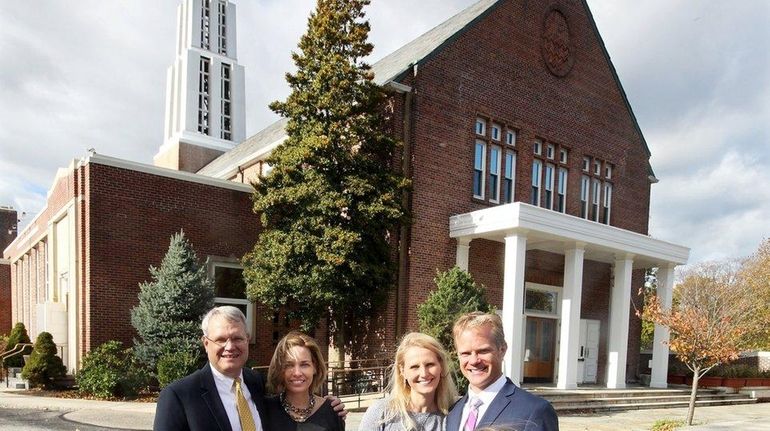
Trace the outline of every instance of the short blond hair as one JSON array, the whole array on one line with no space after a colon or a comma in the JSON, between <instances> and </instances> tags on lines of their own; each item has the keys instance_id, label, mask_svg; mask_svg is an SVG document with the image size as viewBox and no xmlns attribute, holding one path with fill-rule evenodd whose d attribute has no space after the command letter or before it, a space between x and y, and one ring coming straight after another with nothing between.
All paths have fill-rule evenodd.
<instances>
[{"instance_id":1,"label":"short blond hair","mask_svg":"<svg viewBox=\"0 0 770 431\"><path fill-rule=\"evenodd\" d=\"M455 344L460 334L467 330L485 326L489 326L496 346L499 349L507 346L504 335L502 321L499 315L495 313L486 313L477 311L464 314L458 317L453 326L453 337Z\"/></svg>"},{"instance_id":2,"label":"short blond hair","mask_svg":"<svg viewBox=\"0 0 770 431\"><path fill-rule=\"evenodd\" d=\"M326 375L327 369L319 346L315 339L299 331L291 331L280 340L274 352L268 371L267 384L269 392L278 393L285 391L284 372L292 347L306 347L310 352L315 371L310 389L312 393L319 394L326 379Z\"/></svg>"}]
</instances>

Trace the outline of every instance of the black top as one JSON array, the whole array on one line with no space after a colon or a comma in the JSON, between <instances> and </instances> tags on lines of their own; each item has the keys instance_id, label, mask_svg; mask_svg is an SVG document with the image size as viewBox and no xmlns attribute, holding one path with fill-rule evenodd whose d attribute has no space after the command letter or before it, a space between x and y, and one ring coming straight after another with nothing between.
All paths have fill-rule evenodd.
<instances>
[{"instance_id":1,"label":"black top","mask_svg":"<svg viewBox=\"0 0 770 431\"><path fill-rule=\"evenodd\" d=\"M325 400L321 407L308 418L305 422L299 423L294 421L286 412L281 404L279 397L269 397L265 399L265 409L266 415L262 422L265 431L344 431L344 422L332 408L330 399Z\"/></svg>"}]
</instances>

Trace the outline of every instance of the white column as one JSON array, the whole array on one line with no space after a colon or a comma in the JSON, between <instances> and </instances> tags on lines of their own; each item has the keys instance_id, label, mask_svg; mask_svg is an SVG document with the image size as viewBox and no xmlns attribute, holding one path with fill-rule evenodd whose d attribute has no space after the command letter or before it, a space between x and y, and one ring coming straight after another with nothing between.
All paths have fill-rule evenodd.
<instances>
[{"instance_id":1,"label":"white column","mask_svg":"<svg viewBox=\"0 0 770 431\"><path fill-rule=\"evenodd\" d=\"M616 256L614 267L614 281L611 293L609 331L607 366L607 388L616 389L625 388L630 305L631 283L633 264L632 254Z\"/></svg>"},{"instance_id":2,"label":"white column","mask_svg":"<svg viewBox=\"0 0 770 431\"><path fill-rule=\"evenodd\" d=\"M667 388L667 378L668 370L669 350L667 342L669 341L669 331L668 327L656 324L654 331L654 338L651 371L651 377L650 388ZM669 264L659 267L657 274L657 296L663 308L667 310L671 308L674 277L674 264Z\"/></svg>"},{"instance_id":3,"label":"white column","mask_svg":"<svg viewBox=\"0 0 770 431\"><path fill-rule=\"evenodd\" d=\"M522 380L523 358L524 317L523 313L524 293L524 276L526 257L526 233L515 233L505 237L504 276L504 285L502 319L507 347L503 367L504 374L516 384L520 384Z\"/></svg>"},{"instance_id":4,"label":"white column","mask_svg":"<svg viewBox=\"0 0 770 431\"><path fill-rule=\"evenodd\" d=\"M461 238L457 238L456 261L456 266L464 271L469 272L469 251L471 238L463 237Z\"/></svg>"},{"instance_id":5,"label":"white column","mask_svg":"<svg viewBox=\"0 0 770 431\"><path fill-rule=\"evenodd\" d=\"M579 345L580 317L582 290L583 265L585 249L583 244L576 244L574 247L565 251L564 285L561 303L561 324L557 389L575 389L577 385L577 364Z\"/></svg>"}]
</instances>

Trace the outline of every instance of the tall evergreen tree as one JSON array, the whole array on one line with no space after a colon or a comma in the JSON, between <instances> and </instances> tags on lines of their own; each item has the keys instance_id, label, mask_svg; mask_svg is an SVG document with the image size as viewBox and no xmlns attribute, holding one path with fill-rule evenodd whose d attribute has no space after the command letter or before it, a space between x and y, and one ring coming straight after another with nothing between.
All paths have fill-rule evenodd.
<instances>
[{"instance_id":1,"label":"tall evergreen tree","mask_svg":"<svg viewBox=\"0 0 770 431\"><path fill-rule=\"evenodd\" d=\"M203 315L213 306L214 290L212 281L208 278L205 265L200 263L190 243L182 232L172 235L169 248L159 268L149 267L153 281L140 284L139 303L131 312L131 321L140 338L134 340L136 357L154 373L157 361L163 354L180 351L192 351L201 356L200 337L200 322Z\"/></svg>"},{"instance_id":2,"label":"tall evergreen tree","mask_svg":"<svg viewBox=\"0 0 770 431\"><path fill-rule=\"evenodd\" d=\"M405 217L400 203L401 193L408 183L391 168L396 142L385 131L383 89L372 81L371 67L362 60L373 50L367 40L369 29L363 10L370 0L318 0L316 10L310 15L307 32L300 40L299 51L291 54L298 71L285 75L292 91L285 102L272 102L271 109L288 119L286 130L289 138L274 151L267 162L274 168L255 185L254 210L261 215L263 230L255 247L244 259L249 298L275 307L288 306L291 317L299 319L306 330L313 328L321 318L331 317L331 332L342 335L338 328L352 328L355 323L364 322L385 299L394 279L394 268L390 258L389 232Z\"/></svg>"}]
</instances>

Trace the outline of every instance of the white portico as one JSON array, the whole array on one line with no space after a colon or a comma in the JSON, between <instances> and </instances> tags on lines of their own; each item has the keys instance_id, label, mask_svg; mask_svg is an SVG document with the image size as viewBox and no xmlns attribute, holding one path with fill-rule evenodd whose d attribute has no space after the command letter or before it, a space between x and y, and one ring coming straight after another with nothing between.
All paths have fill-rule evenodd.
<instances>
[{"instance_id":1,"label":"white portico","mask_svg":"<svg viewBox=\"0 0 770 431\"><path fill-rule=\"evenodd\" d=\"M579 359L583 359L580 345L581 317L581 301L584 259L612 264L612 285L610 289L610 313L608 321L606 383L608 388L625 388L631 290L632 269L658 267L658 294L664 303L670 305L674 266L686 264L689 254L689 248L654 239L648 236L519 202L453 216L450 219L450 237L457 239L457 265L467 271L473 239L486 239L504 243L504 264L502 317L508 349L504 365L505 374L517 383L522 382L525 357L524 345L525 335L525 266L527 250L541 250L564 255L564 281L558 293L558 307L554 307L558 324L558 338L556 380L559 389L577 388ZM666 387L668 348L662 342L668 339L668 332L662 327L656 326L652 365L651 387Z\"/></svg>"}]
</instances>

